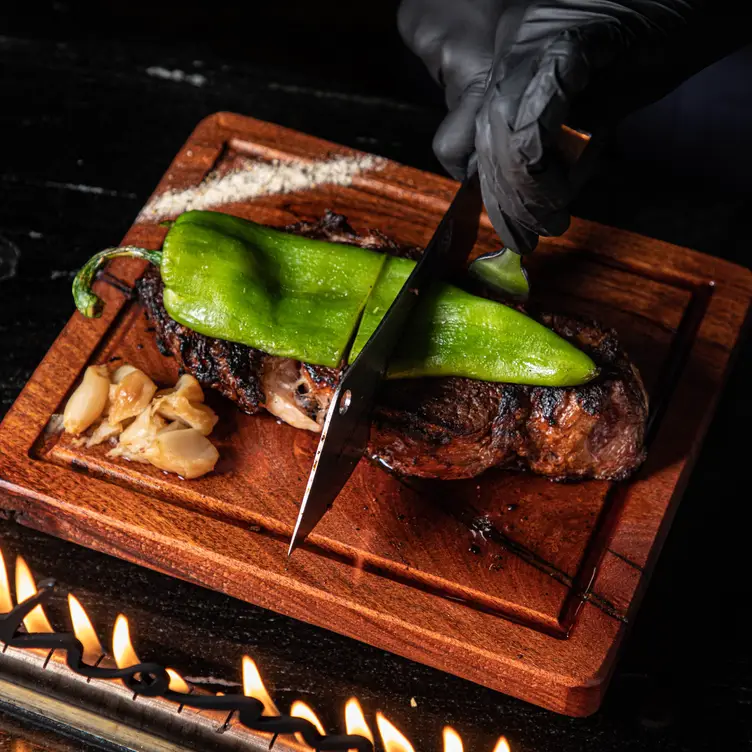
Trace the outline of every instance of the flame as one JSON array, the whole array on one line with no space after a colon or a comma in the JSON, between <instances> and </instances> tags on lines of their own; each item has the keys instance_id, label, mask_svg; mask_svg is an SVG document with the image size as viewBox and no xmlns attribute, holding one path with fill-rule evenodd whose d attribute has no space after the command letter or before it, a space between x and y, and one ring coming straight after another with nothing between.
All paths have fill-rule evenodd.
<instances>
[{"instance_id":1,"label":"flame","mask_svg":"<svg viewBox=\"0 0 752 752\"><path fill-rule=\"evenodd\" d=\"M312 723L323 736L325 733L323 726L313 710L308 705L301 701L295 701L291 708L290 715L295 717L304 718Z\"/></svg>"},{"instance_id":2,"label":"flame","mask_svg":"<svg viewBox=\"0 0 752 752\"><path fill-rule=\"evenodd\" d=\"M378 729L382 739L385 752L415 752L412 745L388 719L380 713L377 713L376 717Z\"/></svg>"},{"instance_id":3,"label":"flame","mask_svg":"<svg viewBox=\"0 0 752 752\"><path fill-rule=\"evenodd\" d=\"M242 662L243 678L243 692L245 696L253 697L263 703L264 711L267 715L279 715L279 712L264 686L257 667L253 660L247 656L243 656Z\"/></svg>"},{"instance_id":4,"label":"flame","mask_svg":"<svg viewBox=\"0 0 752 752\"><path fill-rule=\"evenodd\" d=\"M498 741L496 747L494 748L494 752L511 752L509 744L506 739L503 735Z\"/></svg>"},{"instance_id":5,"label":"flame","mask_svg":"<svg viewBox=\"0 0 752 752\"><path fill-rule=\"evenodd\" d=\"M308 720L316 727L320 734L325 735L325 731L320 721L313 710L308 705L301 701L295 701L292 706L290 711L290 715ZM295 737L300 744L307 744L301 734L295 734Z\"/></svg>"},{"instance_id":6,"label":"flame","mask_svg":"<svg viewBox=\"0 0 752 752\"><path fill-rule=\"evenodd\" d=\"M179 673L170 668L166 668L165 670L169 677L169 689L172 691L186 694L190 692L190 687L185 680L181 677Z\"/></svg>"},{"instance_id":7,"label":"flame","mask_svg":"<svg viewBox=\"0 0 752 752\"><path fill-rule=\"evenodd\" d=\"M0 613L6 613L11 611L13 607L13 601L11 595L10 586L5 561L1 550L0 552Z\"/></svg>"},{"instance_id":8,"label":"flame","mask_svg":"<svg viewBox=\"0 0 752 752\"><path fill-rule=\"evenodd\" d=\"M126 668L141 663L131 644L128 621L123 614L119 614L116 620L113 631L112 646L113 654L118 668Z\"/></svg>"},{"instance_id":9,"label":"flame","mask_svg":"<svg viewBox=\"0 0 752 752\"><path fill-rule=\"evenodd\" d=\"M78 600L74 595L68 594L68 602L74 633L76 637L82 644L84 649L83 658L86 663L92 665L98 661L104 653L103 649L92 624L86 612Z\"/></svg>"},{"instance_id":10,"label":"flame","mask_svg":"<svg viewBox=\"0 0 752 752\"><path fill-rule=\"evenodd\" d=\"M15 581L16 579L16 597L19 604L28 599L36 594L37 590L35 582L30 570L24 559L18 555L16 562ZM26 616L23 622L28 632L51 633L54 631L41 605L38 605Z\"/></svg>"},{"instance_id":11,"label":"flame","mask_svg":"<svg viewBox=\"0 0 752 752\"><path fill-rule=\"evenodd\" d=\"M361 706L356 698L351 698L347 703L345 707L345 719L346 731L348 735L360 735L366 737L372 744L374 741L373 735L365 719Z\"/></svg>"},{"instance_id":12,"label":"flame","mask_svg":"<svg viewBox=\"0 0 752 752\"><path fill-rule=\"evenodd\" d=\"M443 730L444 752L463 752L463 746L462 741L458 733L453 728L446 726Z\"/></svg>"}]
</instances>

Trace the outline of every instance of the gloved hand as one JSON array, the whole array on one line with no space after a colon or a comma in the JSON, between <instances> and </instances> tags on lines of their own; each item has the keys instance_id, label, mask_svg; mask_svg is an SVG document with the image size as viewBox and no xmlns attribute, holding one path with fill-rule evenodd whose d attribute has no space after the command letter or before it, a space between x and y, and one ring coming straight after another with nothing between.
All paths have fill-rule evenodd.
<instances>
[{"instance_id":1,"label":"gloved hand","mask_svg":"<svg viewBox=\"0 0 752 752\"><path fill-rule=\"evenodd\" d=\"M560 235L569 225L568 206L575 194L569 166L555 147L562 124L594 132L633 110L661 98L691 75L741 44L744 38L728 33L728 45L708 44L708 37L725 28L723 16L727 2L696 0L403 0L398 13L398 26L405 43L423 60L434 79L444 87L449 113L435 135L434 150L447 171L458 179L463 176L471 153L476 152L484 201L493 219L495 207L518 224L533 246L535 235Z\"/></svg>"}]
</instances>

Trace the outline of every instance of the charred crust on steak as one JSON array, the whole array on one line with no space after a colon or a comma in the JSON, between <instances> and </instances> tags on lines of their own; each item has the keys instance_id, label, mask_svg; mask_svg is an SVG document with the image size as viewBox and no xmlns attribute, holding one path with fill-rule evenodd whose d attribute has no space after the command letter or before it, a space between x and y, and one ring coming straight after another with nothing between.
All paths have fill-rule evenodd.
<instances>
[{"instance_id":1,"label":"charred crust on steak","mask_svg":"<svg viewBox=\"0 0 752 752\"><path fill-rule=\"evenodd\" d=\"M157 344L162 354L175 356L181 370L192 373L203 387L215 389L234 402L244 411L252 415L262 410L264 397L260 383L260 376L266 353L239 344L211 338L198 334L170 318L163 305L163 284L157 268L151 266L137 282L137 292L148 317L156 329Z\"/></svg>"},{"instance_id":2,"label":"charred crust on steak","mask_svg":"<svg viewBox=\"0 0 752 752\"><path fill-rule=\"evenodd\" d=\"M399 245L393 240L378 230L370 229L360 235L355 231L344 216L328 210L321 218L312 222L304 221L288 225L282 228L285 231L314 239L357 246L415 260L420 257L423 250L417 247Z\"/></svg>"},{"instance_id":3,"label":"charred crust on steak","mask_svg":"<svg viewBox=\"0 0 752 752\"><path fill-rule=\"evenodd\" d=\"M645 461L644 437L648 411L648 398L638 372L620 346L616 333L594 323L556 314L530 313L545 325L589 354L601 370L597 378L583 387L551 388L483 382L458 377L387 381L381 387L374 412L369 453L397 473L412 476L451 479L473 477L492 467L530 471L557 480L597 479L621 480L630 476ZM159 271L151 267L136 286L141 301L155 327L160 351L174 356L183 370L193 373L204 387L215 388L251 415L279 403L280 394L264 393L282 383L285 410L290 406L300 414L300 425L312 430L321 426L341 371L274 357L249 347L201 336L172 320L164 309ZM421 249L401 247L377 230L358 234L342 215L328 211L320 220L289 225L283 229L312 238L364 247L408 258L418 258ZM269 374L285 374L275 381Z\"/></svg>"},{"instance_id":4,"label":"charred crust on steak","mask_svg":"<svg viewBox=\"0 0 752 752\"><path fill-rule=\"evenodd\" d=\"M556 413L564 398L564 396L561 391L547 388L533 388L530 393L532 402L540 412L543 418L552 426L556 426Z\"/></svg>"},{"instance_id":5,"label":"charred crust on steak","mask_svg":"<svg viewBox=\"0 0 752 752\"><path fill-rule=\"evenodd\" d=\"M333 390L337 386L341 374L340 370L324 366L307 364L302 364L308 378L317 388L323 388L327 387Z\"/></svg>"}]
</instances>

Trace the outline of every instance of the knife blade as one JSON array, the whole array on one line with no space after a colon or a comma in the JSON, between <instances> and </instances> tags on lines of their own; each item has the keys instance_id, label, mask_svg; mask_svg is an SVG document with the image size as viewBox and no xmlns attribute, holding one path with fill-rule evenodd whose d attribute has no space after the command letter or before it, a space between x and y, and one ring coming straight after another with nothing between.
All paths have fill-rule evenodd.
<instances>
[{"instance_id":1,"label":"knife blade","mask_svg":"<svg viewBox=\"0 0 752 752\"><path fill-rule=\"evenodd\" d=\"M467 174L421 257L385 315L354 361L345 370L329 406L288 551L288 557L313 530L344 487L366 449L370 433L371 413L377 389L386 373L390 357L425 289L435 280L460 271L475 244L479 228L483 205L475 159L469 163Z\"/></svg>"}]
</instances>

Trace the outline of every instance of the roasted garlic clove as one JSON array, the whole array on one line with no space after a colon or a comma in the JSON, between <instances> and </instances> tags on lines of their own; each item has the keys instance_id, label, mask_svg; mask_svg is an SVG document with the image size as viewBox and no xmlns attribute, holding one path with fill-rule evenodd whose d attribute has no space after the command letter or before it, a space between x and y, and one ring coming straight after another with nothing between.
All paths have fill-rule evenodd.
<instances>
[{"instance_id":1,"label":"roasted garlic clove","mask_svg":"<svg viewBox=\"0 0 752 752\"><path fill-rule=\"evenodd\" d=\"M148 462L147 453L157 434L167 426L166 421L154 412L153 405L143 411L120 435L118 445L109 452L107 457L124 457L133 461Z\"/></svg>"},{"instance_id":2,"label":"roasted garlic clove","mask_svg":"<svg viewBox=\"0 0 752 752\"><path fill-rule=\"evenodd\" d=\"M218 421L218 417L211 408L203 404L204 396L198 381L191 375L186 374L181 376L173 389L162 392L153 403L157 412L169 420L180 420L188 426L197 430L205 436L209 435Z\"/></svg>"},{"instance_id":3,"label":"roasted garlic clove","mask_svg":"<svg viewBox=\"0 0 752 752\"><path fill-rule=\"evenodd\" d=\"M133 372L138 370L136 367L130 364L126 363L117 368L112 374L111 379L112 383L115 385L119 384L126 376Z\"/></svg>"},{"instance_id":4,"label":"roasted garlic clove","mask_svg":"<svg viewBox=\"0 0 752 752\"><path fill-rule=\"evenodd\" d=\"M138 415L144 411L149 404L157 391L157 386L149 377L140 370L127 366L123 366L116 371L114 377L119 379L114 385L110 395L110 402L108 420L111 425L115 425ZM124 374L120 373L127 368L132 368Z\"/></svg>"},{"instance_id":5,"label":"roasted garlic clove","mask_svg":"<svg viewBox=\"0 0 752 752\"><path fill-rule=\"evenodd\" d=\"M212 443L196 429L190 428L179 430L170 430L161 432L154 440L147 453L148 460L157 467L163 470L175 473L186 479L196 478L213 470L219 458L219 453Z\"/></svg>"},{"instance_id":6,"label":"roasted garlic clove","mask_svg":"<svg viewBox=\"0 0 752 752\"><path fill-rule=\"evenodd\" d=\"M107 406L110 382L107 366L91 366L86 369L82 382L73 393L67 403L63 415L63 427L66 432L76 435L81 434L99 419Z\"/></svg>"},{"instance_id":7,"label":"roasted garlic clove","mask_svg":"<svg viewBox=\"0 0 752 752\"><path fill-rule=\"evenodd\" d=\"M105 419L100 423L86 442L86 446L89 448L100 444L112 438L119 436L123 430L122 424L118 423L114 425L110 424L108 420Z\"/></svg>"},{"instance_id":8,"label":"roasted garlic clove","mask_svg":"<svg viewBox=\"0 0 752 752\"><path fill-rule=\"evenodd\" d=\"M204 394L200 384L196 378L189 374L183 374L178 379L174 387L160 391L157 396L159 397L171 395L179 392L191 402L200 403L204 403Z\"/></svg>"},{"instance_id":9,"label":"roasted garlic clove","mask_svg":"<svg viewBox=\"0 0 752 752\"><path fill-rule=\"evenodd\" d=\"M180 394L157 399L154 404L157 412L165 418L172 421L179 420L189 427L197 430L204 436L209 435L218 421L218 417L211 408L202 404L193 404Z\"/></svg>"},{"instance_id":10,"label":"roasted garlic clove","mask_svg":"<svg viewBox=\"0 0 752 752\"><path fill-rule=\"evenodd\" d=\"M67 431L71 425L79 434L101 419L88 439L81 439L89 448L118 436L118 443L106 455L144 463L150 463L163 470L175 473L187 479L196 478L213 470L219 457L218 451L206 438L219 420L213 410L204 404L204 395L198 380L187 374L180 377L173 388L157 392L157 386L146 374L129 364L123 364L109 378L106 366L88 369L83 381L70 400L63 420ZM92 401L91 396L96 387L96 400Z\"/></svg>"}]
</instances>

